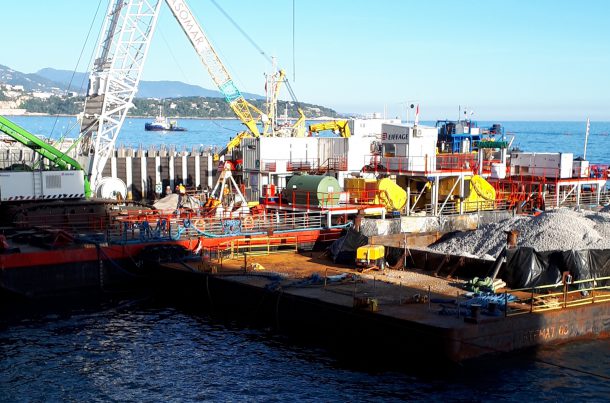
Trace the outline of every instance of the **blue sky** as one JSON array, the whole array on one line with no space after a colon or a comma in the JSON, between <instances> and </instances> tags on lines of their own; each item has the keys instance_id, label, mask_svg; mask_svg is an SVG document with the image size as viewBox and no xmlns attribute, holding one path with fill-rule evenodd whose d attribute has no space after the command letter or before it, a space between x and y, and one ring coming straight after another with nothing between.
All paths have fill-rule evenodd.
<instances>
[{"instance_id":1,"label":"blue sky","mask_svg":"<svg viewBox=\"0 0 610 403\"><path fill-rule=\"evenodd\" d=\"M295 55L293 71L292 0L268 0L256 2L241 0L216 0L267 54L275 56L287 72L299 100L331 107L341 112L386 112L387 116L405 118L405 101L418 101L422 120L456 117L459 104L473 109L475 119L490 120L610 120L610 7L608 1L530 1L420 0L296 0ZM73 70L100 0L22 0L3 4L0 63L24 72L34 72L45 67ZM242 92L263 93L264 74L271 66L209 0L190 0L190 5ZM210 88L214 85L165 4L143 74L145 80L178 80ZM102 0L98 17L78 70L86 71L108 2Z\"/></svg>"}]
</instances>

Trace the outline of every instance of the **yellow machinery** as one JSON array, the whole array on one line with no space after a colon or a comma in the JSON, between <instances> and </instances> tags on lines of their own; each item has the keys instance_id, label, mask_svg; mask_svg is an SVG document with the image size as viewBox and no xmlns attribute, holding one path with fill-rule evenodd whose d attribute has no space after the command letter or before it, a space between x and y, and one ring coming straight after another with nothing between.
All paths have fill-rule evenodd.
<instances>
[{"instance_id":1,"label":"yellow machinery","mask_svg":"<svg viewBox=\"0 0 610 403\"><path fill-rule=\"evenodd\" d=\"M389 211L400 211L405 205L407 201L407 194L405 190L394 182L392 179L384 178L377 182L377 186L378 192L375 200L377 204L382 204Z\"/></svg>"},{"instance_id":2,"label":"yellow machinery","mask_svg":"<svg viewBox=\"0 0 610 403\"><path fill-rule=\"evenodd\" d=\"M470 180L470 194L462 201L463 205L463 211L492 210L495 208L496 192L494 187L482 177L478 175L473 175Z\"/></svg>"},{"instance_id":3,"label":"yellow machinery","mask_svg":"<svg viewBox=\"0 0 610 403\"><path fill-rule=\"evenodd\" d=\"M376 269L383 270L385 266L385 249L383 245L366 245L358 248L356 252L356 264L360 271L367 269Z\"/></svg>"},{"instance_id":4,"label":"yellow machinery","mask_svg":"<svg viewBox=\"0 0 610 403\"><path fill-rule=\"evenodd\" d=\"M239 146L243 138L266 136L273 136L280 135L277 129L275 119L277 103L280 88L280 84L285 81L285 71L281 68L274 76L272 84L271 96L267 104L267 113L264 113L250 103L247 104L251 109L257 112L263 122L263 129L260 133L255 125L256 130L252 130L250 126L246 125L251 131L245 131L240 133L228 142L224 149L214 155L214 161L218 161L220 156L230 153L235 147ZM299 118L289 129L292 137L305 137L305 124L306 116L300 107L298 107Z\"/></svg>"},{"instance_id":5,"label":"yellow machinery","mask_svg":"<svg viewBox=\"0 0 610 403\"><path fill-rule=\"evenodd\" d=\"M493 210L495 207L496 193L494 187L482 177L478 175L465 177L465 181L468 187L465 190L463 199L456 204L456 210L460 209L461 202L463 212L470 212L480 210ZM439 192L442 197L446 197L451 192L457 199L458 193L455 183L458 179L454 178L448 178L441 181Z\"/></svg>"},{"instance_id":6,"label":"yellow machinery","mask_svg":"<svg viewBox=\"0 0 610 403\"><path fill-rule=\"evenodd\" d=\"M350 193L350 202L359 203L381 204L389 211L399 211L405 206L407 199L407 192L390 178L385 178L378 180L374 179L356 178L344 178L344 190Z\"/></svg>"},{"instance_id":7,"label":"yellow machinery","mask_svg":"<svg viewBox=\"0 0 610 403\"><path fill-rule=\"evenodd\" d=\"M218 161L221 155L225 155L229 153L237 146L238 146L243 138L248 138L253 136L250 132L245 131L240 133L229 141L223 150L222 149L219 153L215 153L213 157L214 161Z\"/></svg>"},{"instance_id":8,"label":"yellow machinery","mask_svg":"<svg viewBox=\"0 0 610 403\"><path fill-rule=\"evenodd\" d=\"M300 116L299 117L292 127L294 132L294 137L304 137L305 135L305 128L304 124L305 124L306 117L304 113L301 108L297 108L297 110Z\"/></svg>"},{"instance_id":9,"label":"yellow machinery","mask_svg":"<svg viewBox=\"0 0 610 403\"><path fill-rule=\"evenodd\" d=\"M358 204L373 203L377 187L377 180L368 178L344 178L344 190L349 193L349 201Z\"/></svg>"},{"instance_id":10,"label":"yellow machinery","mask_svg":"<svg viewBox=\"0 0 610 403\"><path fill-rule=\"evenodd\" d=\"M323 122L315 124L309 125L309 131L312 133L317 133L321 131L327 130L331 130L340 134L342 137L347 138L351 137L351 132L349 126L349 122L346 120L337 120L335 121Z\"/></svg>"}]
</instances>

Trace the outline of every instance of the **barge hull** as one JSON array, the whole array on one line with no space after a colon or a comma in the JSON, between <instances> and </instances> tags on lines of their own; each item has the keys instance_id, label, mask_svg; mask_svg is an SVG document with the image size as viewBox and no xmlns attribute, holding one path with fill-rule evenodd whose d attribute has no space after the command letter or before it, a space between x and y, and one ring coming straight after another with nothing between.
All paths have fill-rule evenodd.
<instances>
[{"instance_id":1,"label":"barge hull","mask_svg":"<svg viewBox=\"0 0 610 403\"><path fill-rule=\"evenodd\" d=\"M170 285L185 298L187 291L191 300L208 305L212 313L238 319L249 325L271 327L295 338L319 343L337 350L387 362L411 362L414 358L444 362L461 362L478 358L578 340L610 337L610 303L603 302L565 308L554 311L528 313L506 317L502 314L495 316L483 316L479 319L440 315L435 305L422 304L410 305L381 302L376 309L354 307L355 298L349 287L325 289L323 285L289 286L282 288L282 280L278 280L277 272L248 273L236 269L215 273L199 272L194 266L191 271L174 264L165 264L158 269L164 286ZM380 297L392 287L396 287L392 292L396 293L398 286L387 285L382 288L378 277L377 286ZM294 262L294 267L301 265L297 259L285 258Z\"/></svg>"}]
</instances>

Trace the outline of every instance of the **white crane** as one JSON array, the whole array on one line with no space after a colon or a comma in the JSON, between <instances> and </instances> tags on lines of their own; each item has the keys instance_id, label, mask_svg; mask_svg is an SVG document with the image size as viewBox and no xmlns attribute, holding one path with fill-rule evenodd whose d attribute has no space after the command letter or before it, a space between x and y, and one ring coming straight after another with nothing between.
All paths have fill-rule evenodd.
<instances>
[{"instance_id":1,"label":"white crane","mask_svg":"<svg viewBox=\"0 0 610 403\"><path fill-rule=\"evenodd\" d=\"M142 71L157 21L161 5L161 0L115 0L110 3L98 45L95 59L90 76L89 86L81 126L81 154L89 157L87 171L92 189L98 191L102 182L102 170L111 154L121 127L132 104L141 77Z\"/></svg>"},{"instance_id":2,"label":"white crane","mask_svg":"<svg viewBox=\"0 0 610 403\"><path fill-rule=\"evenodd\" d=\"M92 189L99 193L100 186L104 183L102 179L102 171L114 147L117 137L137 90L144 64L159 15L162 0L112 0L109 6L92 71L81 125L81 154L89 157L88 170ZM258 137L260 133L253 115L262 116L262 112L247 101L237 88L220 59L184 0L165 0L180 26L187 36L217 86L237 116L248 129L250 135Z\"/></svg>"}]
</instances>

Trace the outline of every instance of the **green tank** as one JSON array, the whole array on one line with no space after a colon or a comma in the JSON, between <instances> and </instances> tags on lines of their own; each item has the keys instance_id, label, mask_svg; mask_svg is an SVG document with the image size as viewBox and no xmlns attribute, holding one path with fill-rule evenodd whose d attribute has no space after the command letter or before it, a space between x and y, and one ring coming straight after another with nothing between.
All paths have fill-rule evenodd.
<instances>
[{"instance_id":1,"label":"green tank","mask_svg":"<svg viewBox=\"0 0 610 403\"><path fill-rule=\"evenodd\" d=\"M337 180L331 176L309 175L294 175L288 182L284 191L284 195L287 202L299 205L307 205L317 207L333 207L338 205L340 196L341 188Z\"/></svg>"}]
</instances>

